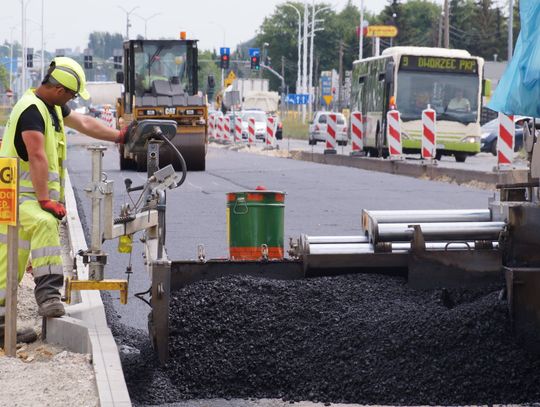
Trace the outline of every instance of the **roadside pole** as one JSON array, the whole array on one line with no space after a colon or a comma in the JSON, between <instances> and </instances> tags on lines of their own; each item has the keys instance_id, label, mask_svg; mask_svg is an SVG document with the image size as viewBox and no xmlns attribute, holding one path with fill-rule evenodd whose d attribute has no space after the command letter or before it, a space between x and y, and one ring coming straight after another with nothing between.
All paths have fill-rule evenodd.
<instances>
[{"instance_id":1,"label":"roadside pole","mask_svg":"<svg viewBox=\"0 0 540 407\"><path fill-rule=\"evenodd\" d=\"M5 337L4 349L7 356L16 357L17 292L18 286L18 188L18 183L19 164L17 158L0 158L0 192L4 192L0 198L0 224L7 224L7 261L6 294Z\"/></svg>"}]
</instances>

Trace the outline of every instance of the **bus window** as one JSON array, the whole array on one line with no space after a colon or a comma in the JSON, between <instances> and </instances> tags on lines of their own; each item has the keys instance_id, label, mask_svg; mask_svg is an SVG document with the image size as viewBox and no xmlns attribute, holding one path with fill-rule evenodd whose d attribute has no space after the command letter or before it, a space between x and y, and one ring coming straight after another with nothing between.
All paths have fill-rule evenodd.
<instances>
[{"instance_id":1,"label":"bus window","mask_svg":"<svg viewBox=\"0 0 540 407\"><path fill-rule=\"evenodd\" d=\"M476 122L478 114L478 99L479 83L478 76L459 74L435 72L421 72L400 70L398 74L397 105L401 113L402 120L420 120L422 110L426 109L428 105L436 111L438 120L449 120L461 122L465 124Z\"/></svg>"}]
</instances>

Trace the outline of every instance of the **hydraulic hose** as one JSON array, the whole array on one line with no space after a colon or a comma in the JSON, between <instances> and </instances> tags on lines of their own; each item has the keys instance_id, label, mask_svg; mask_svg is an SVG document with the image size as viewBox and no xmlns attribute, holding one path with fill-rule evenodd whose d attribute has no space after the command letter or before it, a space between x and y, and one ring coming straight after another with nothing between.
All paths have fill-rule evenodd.
<instances>
[{"instance_id":1,"label":"hydraulic hose","mask_svg":"<svg viewBox=\"0 0 540 407\"><path fill-rule=\"evenodd\" d=\"M176 147L160 130L157 131L154 131L154 135L158 138L164 141L175 153L180 161L182 172L182 176L178 184L178 186L182 185L184 182L186 178L187 174L187 165L184 158L180 152Z\"/></svg>"}]
</instances>

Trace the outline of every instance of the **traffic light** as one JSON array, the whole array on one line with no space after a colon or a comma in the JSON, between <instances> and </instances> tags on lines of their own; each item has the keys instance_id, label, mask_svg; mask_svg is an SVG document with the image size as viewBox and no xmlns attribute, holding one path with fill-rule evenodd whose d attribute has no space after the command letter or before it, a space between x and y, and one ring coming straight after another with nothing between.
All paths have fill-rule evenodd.
<instances>
[{"instance_id":1,"label":"traffic light","mask_svg":"<svg viewBox=\"0 0 540 407\"><path fill-rule=\"evenodd\" d=\"M225 54L222 54L220 57L220 67L223 69L229 69L229 64L230 62L229 55Z\"/></svg>"},{"instance_id":2,"label":"traffic light","mask_svg":"<svg viewBox=\"0 0 540 407\"><path fill-rule=\"evenodd\" d=\"M29 68L33 68L33 48L27 48L26 61L26 67Z\"/></svg>"},{"instance_id":3,"label":"traffic light","mask_svg":"<svg viewBox=\"0 0 540 407\"><path fill-rule=\"evenodd\" d=\"M93 59L92 55L84 55L84 68L87 69L93 69Z\"/></svg>"},{"instance_id":4,"label":"traffic light","mask_svg":"<svg viewBox=\"0 0 540 407\"><path fill-rule=\"evenodd\" d=\"M251 56L251 70L260 70L260 56L258 55L255 55Z\"/></svg>"}]
</instances>

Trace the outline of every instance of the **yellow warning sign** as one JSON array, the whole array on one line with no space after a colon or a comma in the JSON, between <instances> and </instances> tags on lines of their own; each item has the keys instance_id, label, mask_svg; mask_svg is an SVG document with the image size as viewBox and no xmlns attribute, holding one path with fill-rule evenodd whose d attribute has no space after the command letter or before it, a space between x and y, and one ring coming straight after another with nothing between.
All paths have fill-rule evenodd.
<instances>
[{"instance_id":1,"label":"yellow warning sign","mask_svg":"<svg viewBox=\"0 0 540 407\"><path fill-rule=\"evenodd\" d=\"M6 224L16 226L17 222L17 211L18 207L17 202L17 186L18 182L17 177L17 171L18 165L17 158L0 157L0 224Z\"/></svg>"},{"instance_id":2,"label":"yellow warning sign","mask_svg":"<svg viewBox=\"0 0 540 407\"><path fill-rule=\"evenodd\" d=\"M333 96L331 95L323 95L323 97L325 101L327 106L329 106L331 103L333 99Z\"/></svg>"},{"instance_id":3,"label":"yellow warning sign","mask_svg":"<svg viewBox=\"0 0 540 407\"><path fill-rule=\"evenodd\" d=\"M398 33L398 30L396 26L390 25L371 25L366 28L368 29L367 30L366 37L396 37Z\"/></svg>"},{"instance_id":4,"label":"yellow warning sign","mask_svg":"<svg viewBox=\"0 0 540 407\"><path fill-rule=\"evenodd\" d=\"M231 86L234 81L236 78L236 76L233 71L230 71L230 72L224 82L225 86L226 87Z\"/></svg>"}]
</instances>

